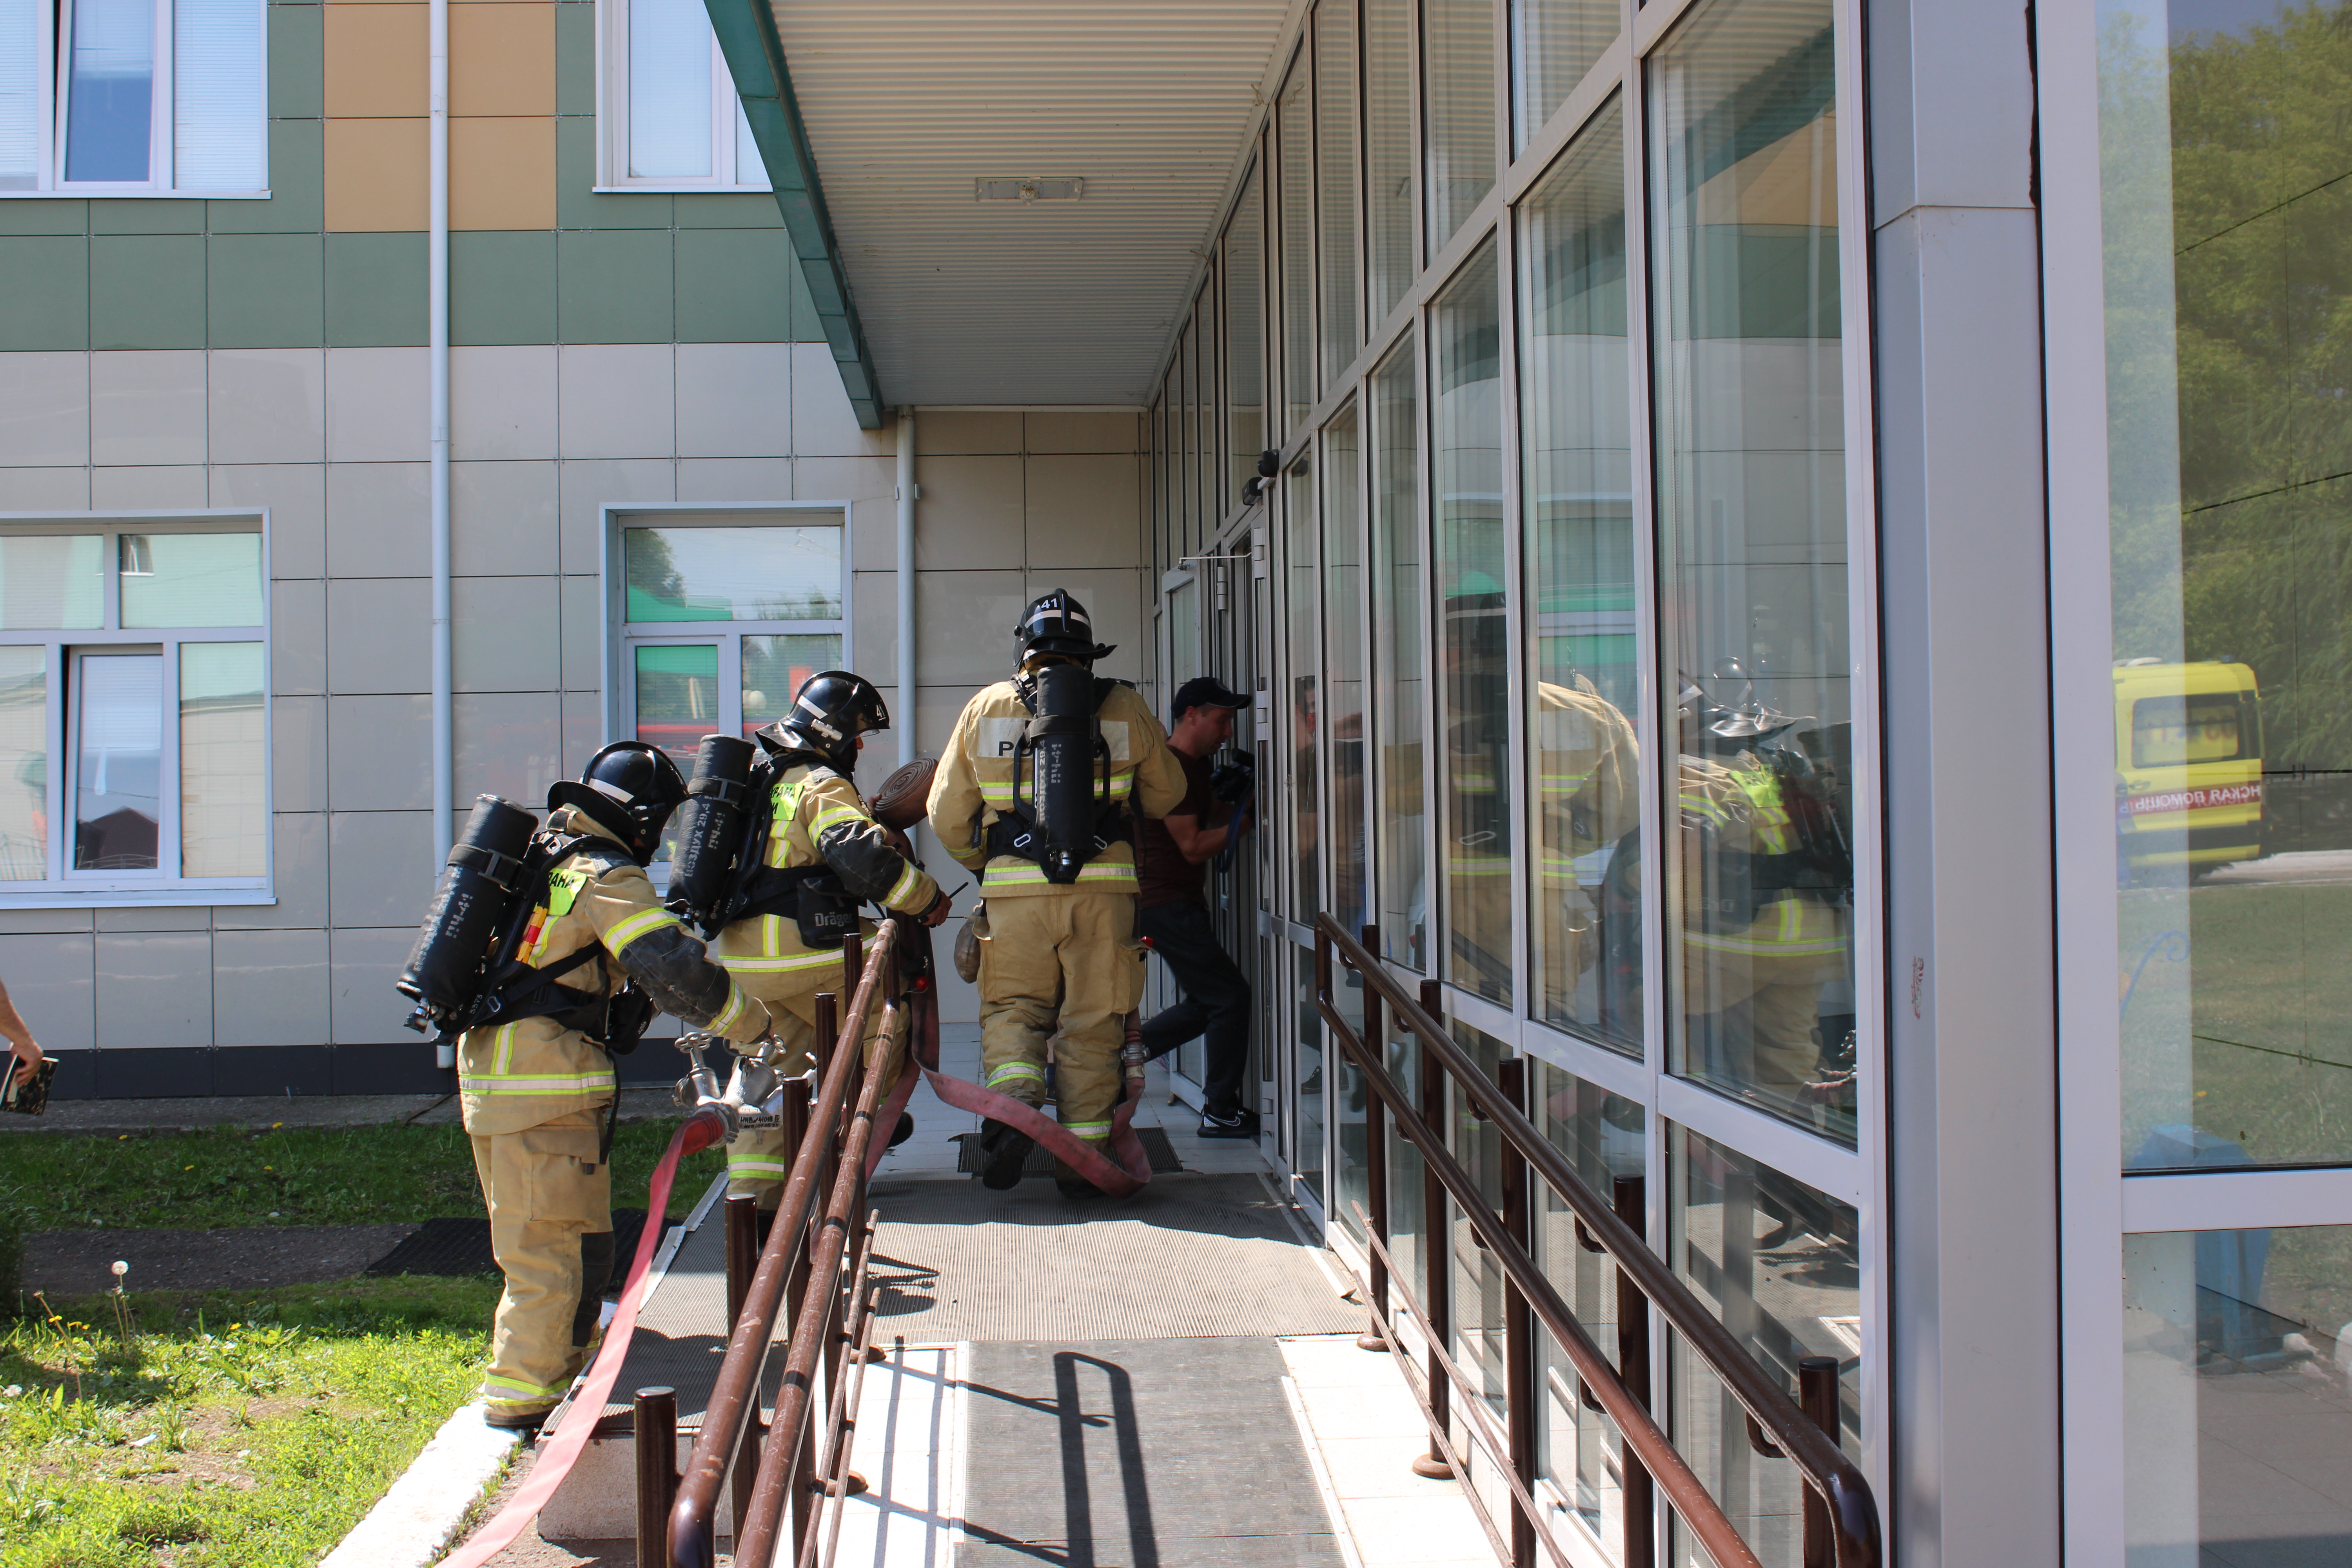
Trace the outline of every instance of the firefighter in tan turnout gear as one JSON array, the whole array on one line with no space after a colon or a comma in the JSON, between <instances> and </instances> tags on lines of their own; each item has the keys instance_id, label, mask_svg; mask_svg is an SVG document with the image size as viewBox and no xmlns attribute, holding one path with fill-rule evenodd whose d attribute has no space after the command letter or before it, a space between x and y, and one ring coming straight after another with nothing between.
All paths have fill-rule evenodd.
<instances>
[{"instance_id":1,"label":"firefighter in tan turnout gear","mask_svg":"<svg viewBox=\"0 0 2352 1568\"><path fill-rule=\"evenodd\" d=\"M1091 666L1113 649L1096 644L1090 616L1070 595L1057 589L1029 605L1015 630L1019 652L1016 677L985 688L964 707L928 798L929 820L947 852L982 877L985 918L979 970L985 1086L1039 1108L1048 1095L1047 1040L1057 1036L1052 1081L1061 1126L1092 1144L1107 1145L1120 1087L1124 1018L1141 1004L1142 951L1135 940L1136 858L1130 810L1162 818L1184 798L1187 781L1154 715L1129 685L1095 678ZM1033 1141L992 1118L982 1131L983 1184L1000 1190L1016 1184ZM1056 1173L1065 1196L1097 1195L1094 1185L1064 1166Z\"/></svg>"},{"instance_id":2,"label":"firefighter in tan turnout gear","mask_svg":"<svg viewBox=\"0 0 2352 1568\"><path fill-rule=\"evenodd\" d=\"M554 784L544 834L557 851L512 955L525 968L509 979L502 1022L469 1027L457 1042L462 1113L489 1214L493 1253L505 1279L484 1388L488 1425L521 1429L539 1426L586 1361L598 1329L600 1300L614 1262L606 1115L617 1094L614 1061L598 1039L610 1040L615 994L630 982L650 1000L621 1043L625 1049L655 1008L727 1038L749 1043L767 1032L768 1016L661 904L644 868L674 807L686 797L685 782L668 758L652 746L627 741L599 751L578 781Z\"/></svg>"},{"instance_id":3,"label":"firefighter in tan turnout gear","mask_svg":"<svg viewBox=\"0 0 2352 1568\"><path fill-rule=\"evenodd\" d=\"M745 855L758 858L744 888L749 900L713 942L712 954L750 994L764 1005L787 1053L778 1070L787 1077L807 1070L814 1056L814 997L832 991L845 1012L856 977L845 973L843 933L855 922L869 937L874 924L856 918L858 902L871 900L932 927L945 920L950 901L931 877L891 845L888 832L873 819L851 776L866 735L887 730L891 721L879 692L866 680L846 671L824 671L803 681L786 716L754 734L769 755L769 795L764 845L746 845ZM755 1194L765 1210L777 1206L792 1154L781 1130L746 1130L728 1147L730 1193ZM877 1040L884 1010L877 1006L868 1016L866 1047ZM913 1127L903 1116L890 1143L902 1142Z\"/></svg>"}]
</instances>

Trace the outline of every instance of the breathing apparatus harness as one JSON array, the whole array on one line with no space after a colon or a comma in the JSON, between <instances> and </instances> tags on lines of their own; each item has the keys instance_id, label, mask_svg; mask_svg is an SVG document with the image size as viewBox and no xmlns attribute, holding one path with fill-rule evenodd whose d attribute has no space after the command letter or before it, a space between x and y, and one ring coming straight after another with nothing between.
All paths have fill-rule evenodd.
<instances>
[{"instance_id":1,"label":"breathing apparatus harness","mask_svg":"<svg viewBox=\"0 0 2352 1568\"><path fill-rule=\"evenodd\" d=\"M518 957L552 910L554 871L575 855L592 863L583 879L635 861L625 847L595 835L534 830L537 821L527 810L499 797L484 795L450 854L441 884L397 988L416 1002L405 1026L421 1033L435 1027L442 1043L485 1024L506 1025L545 1016L612 1055L633 1051L657 1012L650 997L630 981L608 992L611 975L603 944L593 941L554 963L536 968ZM598 989L591 991L562 984L562 978L593 961L597 966Z\"/></svg>"},{"instance_id":2,"label":"breathing apparatus harness","mask_svg":"<svg viewBox=\"0 0 2352 1568\"><path fill-rule=\"evenodd\" d=\"M765 852L774 824L778 793L784 772L798 764L833 765L823 754L795 744L792 734L772 725L757 732L763 751L734 736L705 736L688 784L689 814L672 879L672 908L708 940L736 921L770 914L792 917L804 947L835 951L857 924L858 901L824 862L799 868L768 865Z\"/></svg>"},{"instance_id":3,"label":"breathing apparatus harness","mask_svg":"<svg viewBox=\"0 0 2352 1568\"><path fill-rule=\"evenodd\" d=\"M1012 856L1039 865L1050 884L1075 884L1084 867L1115 844L1133 841L1134 831L1126 799L1113 795L1112 759L1101 731L1099 710L1114 689L1129 683L1094 676L1085 666L1056 663L1020 674L1013 684L1030 718L1014 747L1012 800L987 829L987 850L992 856ZM1025 800L1021 790L1024 762L1029 765L1030 793Z\"/></svg>"}]
</instances>

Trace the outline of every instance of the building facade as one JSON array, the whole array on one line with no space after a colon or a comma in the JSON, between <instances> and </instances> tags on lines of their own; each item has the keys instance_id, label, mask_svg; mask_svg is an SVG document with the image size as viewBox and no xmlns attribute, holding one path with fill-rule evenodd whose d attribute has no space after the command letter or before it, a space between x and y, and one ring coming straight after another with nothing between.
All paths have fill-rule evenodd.
<instances>
[{"instance_id":1,"label":"building facade","mask_svg":"<svg viewBox=\"0 0 2352 1568\"><path fill-rule=\"evenodd\" d=\"M935 750L969 691L1004 670L1013 613L1047 586L1076 591L1153 700L1204 672L1246 693L1260 830L1209 885L1223 933L1255 981L1265 1149L1340 1251L1362 1251L1365 1100L1315 1012L1313 921L1360 931L1400 980L1436 983L1455 1037L1483 1063L1525 1062L1530 1115L1592 1181L1639 1177L1648 1238L1769 1370L1838 1359L1841 1438L1876 1489L1894 1562L2280 1565L2333 1559L2352 1541L2352 1156L2343 1145L2345 803L2342 228L2345 16L2327 5L1864 0L1231 0L1209 6L616 0L0 2L0 970L79 1094L348 1091L437 1082L389 988L437 865L436 794L533 796L605 739L756 724L802 671L840 659L914 700L913 739ZM1788 1465L1741 1440L1736 1405L1659 1331L1665 1424L1767 1563L1796 1563L1799 1489ZM1620 1540L1616 1439L1555 1365L1538 1426L1552 1521L1595 1563ZM450 673L433 662L436 191L446 189ZM1497 1273L1458 1245L1456 1355L1504 1398ZM1602 1267L1553 1215L1540 1258L1595 1331L1610 1326ZM1439 1236L1398 1147L1391 1213L1404 1256ZM436 14L448 18L446 133L429 100ZM1465 1110L1456 1144L1486 1180L1496 1165Z\"/></svg>"}]
</instances>

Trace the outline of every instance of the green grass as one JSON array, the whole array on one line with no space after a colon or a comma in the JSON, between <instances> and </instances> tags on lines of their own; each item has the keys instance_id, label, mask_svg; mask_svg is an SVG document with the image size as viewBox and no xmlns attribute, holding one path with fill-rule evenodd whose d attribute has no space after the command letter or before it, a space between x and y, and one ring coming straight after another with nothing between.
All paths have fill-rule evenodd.
<instances>
[{"instance_id":1,"label":"green grass","mask_svg":"<svg viewBox=\"0 0 2352 1568\"><path fill-rule=\"evenodd\" d=\"M110 1297L56 1302L54 1313L19 1319L0 1338L0 1568L293 1568L316 1563L364 1513L478 1380L497 1287L488 1281L398 1279L244 1292L133 1295L136 1331L126 1341Z\"/></svg>"},{"instance_id":2,"label":"green grass","mask_svg":"<svg viewBox=\"0 0 2352 1568\"><path fill-rule=\"evenodd\" d=\"M399 1223L483 1213L469 1141L456 1125L410 1127L394 1124L344 1128L234 1129L121 1136L34 1132L0 1136L0 1203L26 1231L107 1228L190 1228ZM614 1142L613 1201L618 1207L643 1207L651 1173L677 1122L667 1120L621 1125ZM669 1205L669 1216L681 1219L723 1164L723 1152L714 1148L684 1162Z\"/></svg>"}]
</instances>

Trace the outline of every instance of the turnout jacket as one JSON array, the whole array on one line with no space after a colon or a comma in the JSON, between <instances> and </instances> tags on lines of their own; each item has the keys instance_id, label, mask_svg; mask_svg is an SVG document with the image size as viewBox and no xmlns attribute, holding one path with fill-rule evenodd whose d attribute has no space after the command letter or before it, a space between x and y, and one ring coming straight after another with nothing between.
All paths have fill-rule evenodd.
<instances>
[{"instance_id":1,"label":"turnout jacket","mask_svg":"<svg viewBox=\"0 0 2352 1568\"><path fill-rule=\"evenodd\" d=\"M707 960L703 947L659 901L646 872L610 832L572 807L562 807L549 818L549 832L588 835L593 840L551 867L545 897L534 910L518 958L543 969L594 943L604 951L563 974L562 984L593 994L609 994L634 978L661 1009L693 1026L746 1043L767 1030L768 1016L725 972ZM457 1044L463 1123L470 1134L493 1135L525 1131L567 1113L603 1106L615 1092L612 1058L583 1034L541 1016L467 1030Z\"/></svg>"},{"instance_id":2,"label":"turnout jacket","mask_svg":"<svg viewBox=\"0 0 2352 1568\"><path fill-rule=\"evenodd\" d=\"M944 848L966 868L983 873L982 894L989 899L1064 891L1047 880L1042 867L1014 855L986 856L985 828L1013 806L1014 750L1032 717L1010 679L982 689L964 708L935 776L928 803L929 820ZM1161 818L1181 803L1188 790L1184 773L1154 714L1131 687L1115 684L1098 710L1099 730L1109 754L1108 795L1098 777L1096 799L1129 801L1147 817ZM1086 865L1068 890L1138 891L1135 846L1120 840Z\"/></svg>"},{"instance_id":3,"label":"turnout jacket","mask_svg":"<svg viewBox=\"0 0 2352 1568\"><path fill-rule=\"evenodd\" d=\"M833 871L851 895L911 916L920 916L936 900L940 889L929 874L889 846L886 829L871 818L853 780L822 763L802 763L782 772L773 787L773 808L763 856L765 865L789 870L824 866ZM749 915L724 927L713 945L713 957L734 975L750 980L761 994L774 994L774 984L760 984L761 978L783 975L806 979L812 990L835 986L843 978L843 949L809 949L800 939L797 923L790 914Z\"/></svg>"}]
</instances>

